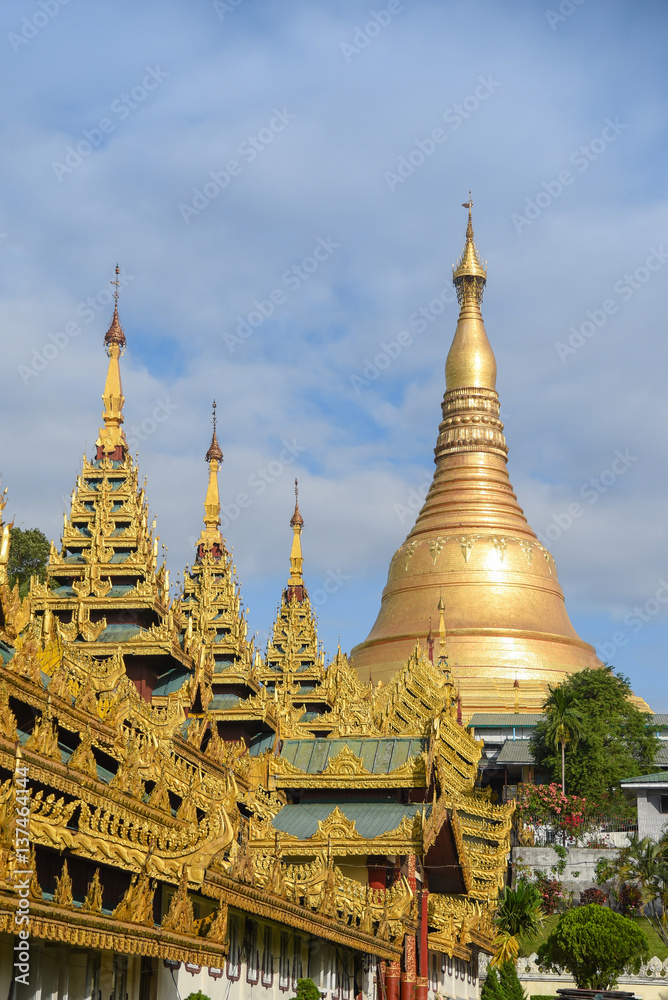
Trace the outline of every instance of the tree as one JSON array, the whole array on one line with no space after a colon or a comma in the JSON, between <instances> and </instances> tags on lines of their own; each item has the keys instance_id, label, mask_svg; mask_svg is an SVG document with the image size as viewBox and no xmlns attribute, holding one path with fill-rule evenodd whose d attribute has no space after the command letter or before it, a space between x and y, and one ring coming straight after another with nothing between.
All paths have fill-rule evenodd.
<instances>
[{"instance_id":1,"label":"tree","mask_svg":"<svg viewBox=\"0 0 668 1000\"><path fill-rule=\"evenodd\" d=\"M525 1000L525 995L517 975L514 961L506 961L498 971L492 966L488 967L487 975L481 989L481 1000Z\"/></svg>"},{"instance_id":2,"label":"tree","mask_svg":"<svg viewBox=\"0 0 668 1000\"><path fill-rule=\"evenodd\" d=\"M570 909L560 917L558 924L538 952L538 961L542 966L559 973L566 971L572 975L579 989L607 990L614 987L619 976L625 972L637 974L643 960L649 959L649 946L646 934L631 920L595 903L586 906Z\"/></svg>"},{"instance_id":3,"label":"tree","mask_svg":"<svg viewBox=\"0 0 668 1000\"><path fill-rule=\"evenodd\" d=\"M572 692L564 686L554 687L550 686L548 697L544 705L545 738L555 749L560 748L561 752L561 786L563 794L566 794L565 777L565 749L567 743L576 746L582 734L583 728L583 717L577 706Z\"/></svg>"},{"instance_id":4,"label":"tree","mask_svg":"<svg viewBox=\"0 0 668 1000\"><path fill-rule=\"evenodd\" d=\"M528 881L520 879L514 888L506 887L500 896L495 919L498 935L495 943L496 949L492 962L493 965L500 966L518 956L521 935L528 943L537 936L544 918L541 897L536 887Z\"/></svg>"},{"instance_id":5,"label":"tree","mask_svg":"<svg viewBox=\"0 0 668 1000\"><path fill-rule=\"evenodd\" d=\"M577 754L568 754L570 791L586 798L589 808L627 815L632 807L616 787L622 778L651 773L659 744L655 735L648 726L649 716L638 709L630 700L632 693L628 679L610 667L584 669L568 677L560 687L582 718ZM548 706L546 701L546 717L537 724L531 740L531 750L538 767L549 771L556 779L561 767L561 756L550 737L551 728Z\"/></svg>"},{"instance_id":6,"label":"tree","mask_svg":"<svg viewBox=\"0 0 668 1000\"><path fill-rule=\"evenodd\" d=\"M496 969L491 964L487 970L487 974L481 988L481 1000L505 1000L502 994L499 979L499 975Z\"/></svg>"},{"instance_id":7,"label":"tree","mask_svg":"<svg viewBox=\"0 0 668 1000\"><path fill-rule=\"evenodd\" d=\"M28 592L31 575L37 575L42 583L46 577L46 566L50 550L50 543L41 530L36 528L31 529L11 528L11 543L7 570L11 588L18 580L20 597L24 597Z\"/></svg>"},{"instance_id":8,"label":"tree","mask_svg":"<svg viewBox=\"0 0 668 1000\"><path fill-rule=\"evenodd\" d=\"M505 1000L526 1000L525 995L518 976L514 962L510 961L503 964L499 971L499 983L502 995Z\"/></svg>"}]
</instances>

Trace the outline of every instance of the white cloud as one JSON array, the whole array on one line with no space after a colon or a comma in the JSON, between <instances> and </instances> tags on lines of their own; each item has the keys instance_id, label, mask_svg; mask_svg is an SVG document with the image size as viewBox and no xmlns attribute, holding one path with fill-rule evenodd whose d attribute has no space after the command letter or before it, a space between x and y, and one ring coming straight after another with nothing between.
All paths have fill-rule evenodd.
<instances>
[{"instance_id":1,"label":"white cloud","mask_svg":"<svg viewBox=\"0 0 668 1000\"><path fill-rule=\"evenodd\" d=\"M495 4L406 3L404 12L348 65L338 48L368 16L368 5L246 3L221 23L211 3L188 10L176 2L140 7L121 0L112 19L96 7L71 3L16 55L8 45L0 77L11 97L3 109L3 137L11 154L2 167L0 302L2 321L3 478L18 520L56 534L85 441L89 452L98 429L105 360L100 343L110 315L104 310L27 385L16 370L107 283L117 259L135 278L122 293L121 312L130 347L123 362L127 426L140 426L166 396L178 407L140 442L141 470L149 476L149 497L174 570L190 557L189 539L199 532L211 398L218 398L224 462L220 486L228 504L294 437L305 449L294 464L303 485L306 566L316 584L337 563L352 578L319 613L330 651L340 629L346 648L363 638L372 624L390 556L408 532L393 510L431 471L446 355L457 317L452 304L358 395L349 380L443 290L462 244L465 216L459 205L472 187L477 241L490 266L484 313L499 365L499 385L511 452L511 478L533 526L540 531L620 449L637 449L639 462L553 546L572 615L583 629L611 629L664 572L665 273L659 270L572 356L561 362L554 346L601 305L664 237L668 212L662 189L666 111L660 105L666 13L655 4L629 18L621 4L585 5L553 32L539 8L501 8ZM227 528L255 628L267 627L288 559L292 465ZM156 64L169 76L59 183L50 165ZM392 194L383 176L489 73L500 84ZM294 117L187 226L177 210L261 128L284 106ZM645 637L660 630L660 614L625 651L637 689L651 699L657 651ZM278 288L286 301L232 353L222 336ZM518 235L510 217L569 166L575 179ZM582 172L570 162L571 153L600 136L607 116L629 124ZM341 245L292 291L282 278L328 236ZM3 5L3 35L20 27L24 4Z\"/></svg>"}]
</instances>

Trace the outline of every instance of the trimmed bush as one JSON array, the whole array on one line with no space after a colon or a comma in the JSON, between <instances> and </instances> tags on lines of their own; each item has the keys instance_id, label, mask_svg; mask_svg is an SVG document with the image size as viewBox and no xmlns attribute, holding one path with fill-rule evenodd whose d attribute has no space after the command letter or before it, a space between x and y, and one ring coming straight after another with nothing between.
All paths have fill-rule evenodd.
<instances>
[{"instance_id":1,"label":"trimmed bush","mask_svg":"<svg viewBox=\"0 0 668 1000\"><path fill-rule=\"evenodd\" d=\"M619 976L624 973L638 974L641 963L649 957L649 947L646 935L633 921L597 904L590 904L569 910L561 916L557 925L538 952L538 960L541 965L557 972L569 971L580 989L611 990L615 985Z\"/></svg>"}]
</instances>

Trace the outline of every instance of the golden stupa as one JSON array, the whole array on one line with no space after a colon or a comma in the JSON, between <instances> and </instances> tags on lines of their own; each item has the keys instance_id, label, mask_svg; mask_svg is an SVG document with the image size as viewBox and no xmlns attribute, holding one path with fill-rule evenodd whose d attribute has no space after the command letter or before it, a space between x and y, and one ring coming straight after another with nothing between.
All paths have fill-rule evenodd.
<instances>
[{"instance_id":1,"label":"golden stupa","mask_svg":"<svg viewBox=\"0 0 668 1000\"><path fill-rule=\"evenodd\" d=\"M392 559L378 617L367 639L351 652L360 676L385 681L406 662L417 641L425 642L442 596L444 601L448 660L458 684L464 712L501 710L535 712L541 709L549 684L559 684L570 672L601 665L592 646L580 639L569 620L554 561L531 529L513 491L506 468L507 452L496 385L496 361L486 334L480 307L487 274L474 243L470 197L465 249L452 275L461 310L446 364L446 385L435 455L436 470L423 507L409 536Z\"/></svg>"}]
</instances>

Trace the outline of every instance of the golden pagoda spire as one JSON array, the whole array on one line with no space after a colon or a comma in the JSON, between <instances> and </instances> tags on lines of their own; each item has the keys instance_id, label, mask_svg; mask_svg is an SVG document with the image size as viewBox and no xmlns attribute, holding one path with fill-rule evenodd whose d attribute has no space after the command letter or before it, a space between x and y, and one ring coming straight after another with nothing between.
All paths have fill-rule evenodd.
<instances>
[{"instance_id":1,"label":"golden pagoda spire","mask_svg":"<svg viewBox=\"0 0 668 1000\"><path fill-rule=\"evenodd\" d=\"M446 365L446 387L436 445L434 479L414 525L391 563L378 617L367 639L352 651L352 664L362 676L370 666L374 681L387 681L393 672L402 668L427 624L441 593L448 608L447 651L457 667L457 679L468 712L492 710L500 704L512 704L513 682L517 675L521 683L517 700L521 711L539 711L550 684L560 683L571 672L600 665L594 650L578 636L568 617L553 560L527 522L508 478L506 444L495 385L496 363L485 330L480 308L487 271L476 249L469 196L465 247L452 275L461 309Z\"/></svg>"},{"instance_id":2,"label":"golden pagoda spire","mask_svg":"<svg viewBox=\"0 0 668 1000\"><path fill-rule=\"evenodd\" d=\"M290 523L293 529L293 539L290 557L290 574L287 587L292 588L299 587L303 588L304 584L303 577L303 560L300 535L304 522L299 510L298 501L298 480L295 478L295 508Z\"/></svg>"},{"instance_id":3,"label":"golden pagoda spire","mask_svg":"<svg viewBox=\"0 0 668 1000\"><path fill-rule=\"evenodd\" d=\"M204 546L210 550L216 545L218 551L214 551L214 555L221 555L223 550L223 540L219 530L220 520L220 503L218 483L218 470L223 458L223 454L217 439L216 426L217 422L216 411L217 405L214 399L212 409L212 418L213 428L211 442L206 454L205 459L209 465L209 478L204 505L205 511L203 520L205 526L198 543L198 548Z\"/></svg>"},{"instance_id":4,"label":"golden pagoda spire","mask_svg":"<svg viewBox=\"0 0 668 1000\"><path fill-rule=\"evenodd\" d=\"M469 191L469 201L462 206L468 209L468 222L464 249L457 265L453 267L453 281L460 306L460 312L455 336L446 361L446 386L447 390L468 387L481 387L494 390L496 386L496 361L487 337L480 308L486 281L486 269L481 260L475 245L471 211L473 202Z\"/></svg>"},{"instance_id":5,"label":"golden pagoda spire","mask_svg":"<svg viewBox=\"0 0 668 1000\"><path fill-rule=\"evenodd\" d=\"M99 437L96 443L98 460L105 457L115 460L122 461L127 454L128 449L125 435L121 427L123 420L123 407L125 400L123 393L119 361L126 348L126 339L118 317L119 269L118 263L115 270L116 280L109 282L115 286L114 298L115 302L112 320L104 339L104 343L109 359L107 375L103 394L104 410L103 415L104 427L100 429Z\"/></svg>"}]
</instances>

